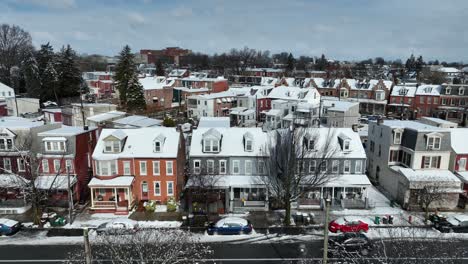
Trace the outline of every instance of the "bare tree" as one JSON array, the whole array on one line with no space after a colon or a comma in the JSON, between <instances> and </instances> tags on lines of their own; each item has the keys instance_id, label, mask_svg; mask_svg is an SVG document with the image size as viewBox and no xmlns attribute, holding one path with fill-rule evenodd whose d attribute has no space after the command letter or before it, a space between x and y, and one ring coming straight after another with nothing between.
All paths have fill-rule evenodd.
<instances>
[{"instance_id":1,"label":"bare tree","mask_svg":"<svg viewBox=\"0 0 468 264\"><path fill-rule=\"evenodd\" d=\"M190 170L189 166L187 164L187 168L189 190L189 194L192 198L192 202L203 205L204 212L208 213L210 203L219 201L219 190L218 185L221 179L221 175L214 174L215 170L214 163L212 169L208 170L207 166L205 164L201 164L197 169Z\"/></svg>"},{"instance_id":2,"label":"bare tree","mask_svg":"<svg viewBox=\"0 0 468 264\"><path fill-rule=\"evenodd\" d=\"M425 213L425 221L427 222L429 218L429 213L434 204L442 202L446 200L446 194L443 189L440 185L426 185L422 187L424 188L418 190L417 192L417 196L419 204L424 211Z\"/></svg>"},{"instance_id":3,"label":"bare tree","mask_svg":"<svg viewBox=\"0 0 468 264\"><path fill-rule=\"evenodd\" d=\"M263 178L263 183L267 188L270 196L277 200L285 210L285 217L284 221L285 225L290 225L291 211L291 203L298 200L305 191L304 187L312 188L322 186L333 178L333 175L329 173L327 161L334 156L338 149L332 128L292 128L286 129L281 129L271 132L270 140L266 144L263 154L267 176Z\"/></svg>"},{"instance_id":4,"label":"bare tree","mask_svg":"<svg viewBox=\"0 0 468 264\"><path fill-rule=\"evenodd\" d=\"M156 263L160 264L185 263L191 262L198 259L205 259L210 256L212 252L208 246L200 242L198 238L189 232L175 229L142 229L131 235L118 232L99 235L90 240L92 259L93 263L117 263L121 264L146 263L144 264ZM84 248L70 254L66 263L86 263L84 259L85 254Z\"/></svg>"}]
</instances>

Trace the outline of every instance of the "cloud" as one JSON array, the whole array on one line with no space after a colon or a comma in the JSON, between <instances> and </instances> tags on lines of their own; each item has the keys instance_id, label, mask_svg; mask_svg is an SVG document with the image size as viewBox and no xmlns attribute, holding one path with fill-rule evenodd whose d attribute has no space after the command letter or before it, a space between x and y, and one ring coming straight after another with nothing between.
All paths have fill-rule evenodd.
<instances>
[{"instance_id":1,"label":"cloud","mask_svg":"<svg viewBox=\"0 0 468 264\"><path fill-rule=\"evenodd\" d=\"M136 25L140 24L144 24L146 19L145 18L143 15L137 12L131 12L127 14L127 18L128 17L130 23Z\"/></svg>"},{"instance_id":2,"label":"cloud","mask_svg":"<svg viewBox=\"0 0 468 264\"><path fill-rule=\"evenodd\" d=\"M184 6L180 6L172 10L172 15L175 17L187 17L192 15L193 13L192 9Z\"/></svg>"},{"instance_id":3,"label":"cloud","mask_svg":"<svg viewBox=\"0 0 468 264\"><path fill-rule=\"evenodd\" d=\"M77 6L75 0L15 0L11 2L15 2L19 4L28 5L39 6L48 8L53 9L69 9L74 8Z\"/></svg>"}]
</instances>

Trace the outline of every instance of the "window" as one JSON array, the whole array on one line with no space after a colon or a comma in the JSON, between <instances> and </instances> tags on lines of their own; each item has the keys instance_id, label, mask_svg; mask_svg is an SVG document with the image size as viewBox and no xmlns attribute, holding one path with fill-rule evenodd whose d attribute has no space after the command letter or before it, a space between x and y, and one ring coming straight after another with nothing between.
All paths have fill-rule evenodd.
<instances>
[{"instance_id":1,"label":"window","mask_svg":"<svg viewBox=\"0 0 468 264\"><path fill-rule=\"evenodd\" d=\"M322 172L327 171L327 161L325 160L323 160L320 165L320 171Z\"/></svg>"},{"instance_id":2,"label":"window","mask_svg":"<svg viewBox=\"0 0 468 264\"><path fill-rule=\"evenodd\" d=\"M226 174L227 170L226 165L226 160L220 160L219 163L219 173L222 174Z\"/></svg>"},{"instance_id":3,"label":"window","mask_svg":"<svg viewBox=\"0 0 468 264\"><path fill-rule=\"evenodd\" d=\"M205 139L204 142L204 152L218 152L219 150L219 141L214 139Z\"/></svg>"},{"instance_id":4,"label":"window","mask_svg":"<svg viewBox=\"0 0 468 264\"><path fill-rule=\"evenodd\" d=\"M350 173L351 168L351 164L350 160L345 160L344 163L344 173Z\"/></svg>"},{"instance_id":5,"label":"window","mask_svg":"<svg viewBox=\"0 0 468 264\"><path fill-rule=\"evenodd\" d=\"M66 160L66 169L70 171L71 173L73 170L73 165L72 160Z\"/></svg>"},{"instance_id":6,"label":"window","mask_svg":"<svg viewBox=\"0 0 468 264\"><path fill-rule=\"evenodd\" d=\"M427 145L427 149L440 149L440 144L441 138L439 137L428 137Z\"/></svg>"},{"instance_id":7,"label":"window","mask_svg":"<svg viewBox=\"0 0 468 264\"><path fill-rule=\"evenodd\" d=\"M390 150L389 161L390 162L396 162L400 161L399 156L400 151L398 150Z\"/></svg>"},{"instance_id":8,"label":"window","mask_svg":"<svg viewBox=\"0 0 468 264\"><path fill-rule=\"evenodd\" d=\"M427 97L427 104L432 104L432 97Z\"/></svg>"},{"instance_id":9,"label":"window","mask_svg":"<svg viewBox=\"0 0 468 264\"><path fill-rule=\"evenodd\" d=\"M48 151L60 152L64 152L66 151L65 142L63 141L45 141L45 150Z\"/></svg>"},{"instance_id":10,"label":"window","mask_svg":"<svg viewBox=\"0 0 468 264\"><path fill-rule=\"evenodd\" d=\"M173 175L173 161L166 161L166 175Z\"/></svg>"},{"instance_id":11,"label":"window","mask_svg":"<svg viewBox=\"0 0 468 264\"><path fill-rule=\"evenodd\" d=\"M160 152L161 150L161 142L157 141L155 141L154 146L154 151L156 152Z\"/></svg>"},{"instance_id":12,"label":"window","mask_svg":"<svg viewBox=\"0 0 468 264\"><path fill-rule=\"evenodd\" d=\"M356 174L361 173L362 173L362 162L361 160L357 160L355 163L355 172Z\"/></svg>"},{"instance_id":13,"label":"window","mask_svg":"<svg viewBox=\"0 0 468 264\"><path fill-rule=\"evenodd\" d=\"M457 94L461 95L464 95L464 90L466 90L462 87L460 87L458 91L459 93Z\"/></svg>"},{"instance_id":14,"label":"window","mask_svg":"<svg viewBox=\"0 0 468 264\"><path fill-rule=\"evenodd\" d=\"M381 154L381 146L379 143L378 155L380 158Z\"/></svg>"},{"instance_id":15,"label":"window","mask_svg":"<svg viewBox=\"0 0 468 264\"><path fill-rule=\"evenodd\" d=\"M343 145L343 150L345 151L349 151L350 149L350 141L348 140L344 140Z\"/></svg>"},{"instance_id":16,"label":"window","mask_svg":"<svg viewBox=\"0 0 468 264\"><path fill-rule=\"evenodd\" d=\"M234 160L233 163L233 168L232 170L233 174L239 174L240 172L240 161L238 160Z\"/></svg>"},{"instance_id":17,"label":"window","mask_svg":"<svg viewBox=\"0 0 468 264\"><path fill-rule=\"evenodd\" d=\"M446 98L442 98L441 101L441 102L442 105L446 105L446 101L447 99Z\"/></svg>"},{"instance_id":18,"label":"window","mask_svg":"<svg viewBox=\"0 0 468 264\"><path fill-rule=\"evenodd\" d=\"M373 154L375 147L375 143L372 141L370 141L370 152L372 152Z\"/></svg>"},{"instance_id":19,"label":"window","mask_svg":"<svg viewBox=\"0 0 468 264\"><path fill-rule=\"evenodd\" d=\"M451 87L447 87L445 93L446 94L451 94Z\"/></svg>"},{"instance_id":20,"label":"window","mask_svg":"<svg viewBox=\"0 0 468 264\"><path fill-rule=\"evenodd\" d=\"M122 151L121 150L121 142L116 140L109 140L107 141L103 141L106 143L104 143L105 145L104 152L114 153Z\"/></svg>"},{"instance_id":21,"label":"window","mask_svg":"<svg viewBox=\"0 0 468 264\"><path fill-rule=\"evenodd\" d=\"M438 104L439 98L438 97L434 97L433 99L433 103L436 104Z\"/></svg>"},{"instance_id":22,"label":"window","mask_svg":"<svg viewBox=\"0 0 468 264\"><path fill-rule=\"evenodd\" d=\"M334 173L338 173L339 171L339 162L338 160L334 160L332 163L332 172Z\"/></svg>"},{"instance_id":23,"label":"window","mask_svg":"<svg viewBox=\"0 0 468 264\"><path fill-rule=\"evenodd\" d=\"M245 141L245 151L253 151L252 142L252 140L248 139Z\"/></svg>"},{"instance_id":24,"label":"window","mask_svg":"<svg viewBox=\"0 0 468 264\"><path fill-rule=\"evenodd\" d=\"M161 183L159 181L155 181L157 182L154 182L154 195L156 196L160 196L161 194Z\"/></svg>"},{"instance_id":25,"label":"window","mask_svg":"<svg viewBox=\"0 0 468 264\"><path fill-rule=\"evenodd\" d=\"M466 171L466 168L467 158L460 158L458 162L458 171Z\"/></svg>"},{"instance_id":26,"label":"window","mask_svg":"<svg viewBox=\"0 0 468 264\"><path fill-rule=\"evenodd\" d=\"M207 160L207 173L210 174L214 174L214 160Z\"/></svg>"},{"instance_id":27,"label":"window","mask_svg":"<svg viewBox=\"0 0 468 264\"><path fill-rule=\"evenodd\" d=\"M194 160L194 170L193 170L195 174L200 174L201 170L201 164L200 160Z\"/></svg>"},{"instance_id":28,"label":"window","mask_svg":"<svg viewBox=\"0 0 468 264\"><path fill-rule=\"evenodd\" d=\"M258 163L258 174L262 175L265 174L265 162L263 160L259 160Z\"/></svg>"},{"instance_id":29,"label":"window","mask_svg":"<svg viewBox=\"0 0 468 264\"><path fill-rule=\"evenodd\" d=\"M252 174L252 162L250 160L246 160L245 163L245 174Z\"/></svg>"},{"instance_id":30,"label":"window","mask_svg":"<svg viewBox=\"0 0 468 264\"><path fill-rule=\"evenodd\" d=\"M143 181L141 184L142 194L143 196L147 196L148 194L148 185L146 181Z\"/></svg>"},{"instance_id":31,"label":"window","mask_svg":"<svg viewBox=\"0 0 468 264\"><path fill-rule=\"evenodd\" d=\"M439 168L440 166L440 161L441 157L439 156L424 156L422 157L421 168Z\"/></svg>"},{"instance_id":32,"label":"window","mask_svg":"<svg viewBox=\"0 0 468 264\"><path fill-rule=\"evenodd\" d=\"M425 101L423 100L425 99L422 95L420 98L420 104L424 104Z\"/></svg>"},{"instance_id":33,"label":"window","mask_svg":"<svg viewBox=\"0 0 468 264\"><path fill-rule=\"evenodd\" d=\"M61 168L61 164L60 160L53 160L54 167L54 171L55 173L59 173Z\"/></svg>"},{"instance_id":34,"label":"window","mask_svg":"<svg viewBox=\"0 0 468 264\"><path fill-rule=\"evenodd\" d=\"M308 140L308 142L307 146L308 150L314 150L315 142L314 140Z\"/></svg>"},{"instance_id":35,"label":"window","mask_svg":"<svg viewBox=\"0 0 468 264\"><path fill-rule=\"evenodd\" d=\"M139 161L140 169L140 175L147 175L147 165L146 161Z\"/></svg>"},{"instance_id":36,"label":"window","mask_svg":"<svg viewBox=\"0 0 468 264\"><path fill-rule=\"evenodd\" d=\"M11 164L11 160L8 158L4 158L3 161L3 169L8 172L11 172L12 168Z\"/></svg>"},{"instance_id":37,"label":"window","mask_svg":"<svg viewBox=\"0 0 468 264\"><path fill-rule=\"evenodd\" d=\"M394 136L394 144L401 144L401 142L402 132L398 131L395 131Z\"/></svg>"},{"instance_id":38,"label":"window","mask_svg":"<svg viewBox=\"0 0 468 264\"><path fill-rule=\"evenodd\" d=\"M152 162L153 170L153 175L160 175L160 161L154 161Z\"/></svg>"},{"instance_id":39,"label":"window","mask_svg":"<svg viewBox=\"0 0 468 264\"><path fill-rule=\"evenodd\" d=\"M0 150L12 150L13 148L13 139L9 138L0 138Z\"/></svg>"},{"instance_id":40,"label":"window","mask_svg":"<svg viewBox=\"0 0 468 264\"><path fill-rule=\"evenodd\" d=\"M130 161L123 161L123 171L124 175L131 175L130 166Z\"/></svg>"},{"instance_id":41,"label":"window","mask_svg":"<svg viewBox=\"0 0 468 264\"><path fill-rule=\"evenodd\" d=\"M315 173L316 169L316 162L315 160L311 160L309 163L309 173Z\"/></svg>"},{"instance_id":42,"label":"window","mask_svg":"<svg viewBox=\"0 0 468 264\"><path fill-rule=\"evenodd\" d=\"M168 181L167 184L167 196L173 196L174 194L174 185L172 181Z\"/></svg>"},{"instance_id":43,"label":"window","mask_svg":"<svg viewBox=\"0 0 468 264\"><path fill-rule=\"evenodd\" d=\"M112 160L114 161L96 161L96 172L101 176L108 176L117 174L117 167L116 160Z\"/></svg>"},{"instance_id":44,"label":"window","mask_svg":"<svg viewBox=\"0 0 468 264\"><path fill-rule=\"evenodd\" d=\"M49 173L49 163L47 159L43 159L42 162L42 172L45 173Z\"/></svg>"}]
</instances>

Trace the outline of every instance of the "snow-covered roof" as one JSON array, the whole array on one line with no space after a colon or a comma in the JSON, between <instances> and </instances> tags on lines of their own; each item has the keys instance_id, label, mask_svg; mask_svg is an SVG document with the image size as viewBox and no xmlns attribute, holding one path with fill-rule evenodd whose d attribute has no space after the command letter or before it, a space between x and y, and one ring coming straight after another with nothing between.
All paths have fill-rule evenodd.
<instances>
[{"instance_id":1,"label":"snow-covered roof","mask_svg":"<svg viewBox=\"0 0 468 264\"><path fill-rule=\"evenodd\" d=\"M249 175L208 175L202 177L210 177L210 179L205 181L203 184L206 184L206 182L210 182L214 187L250 187L253 185L263 185L266 181L265 176ZM200 179L194 178L189 178L187 182L186 187L192 187L199 186L200 182L197 181Z\"/></svg>"},{"instance_id":2,"label":"snow-covered roof","mask_svg":"<svg viewBox=\"0 0 468 264\"><path fill-rule=\"evenodd\" d=\"M360 104L357 102L340 101L334 100L323 100L322 103L323 107L328 109L327 110L327 111L331 111L344 112L348 111L351 107L357 106Z\"/></svg>"},{"instance_id":3,"label":"snow-covered roof","mask_svg":"<svg viewBox=\"0 0 468 264\"><path fill-rule=\"evenodd\" d=\"M458 73L462 72L458 69L453 67L442 67L440 68L436 71L447 73Z\"/></svg>"},{"instance_id":4,"label":"snow-covered roof","mask_svg":"<svg viewBox=\"0 0 468 264\"><path fill-rule=\"evenodd\" d=\"M404 177L410 181L415 182L419 181L422 182L450 182L461 183L459 178L454 175L451 171L447 170L433 169L435 170L414 170L410 168L407 168L399 166L392 166L391 168L396 171L399 171Z\"/></svg>"},{"instance_id":5,"label":"snow-covered roof","mask_svg":"<svg viewBox=\"0 0 468 264\"><path fill-rule=\"evenodd\" d=\"M417 86L416 95L428 95L436 96L440 95L440 94L442 87L441 85L424 85Z\"/></svg>"},{"instance_id":6,"label":"snow-covered roof","mask_svg":"<svg viewBox=\"0 0 468 264\"><path fill-rule=\"evenodd\" d=\"M340 79L332 79L316 78L312 78L314 82L317 86L319 88L336 88L340 85L341 81Z\"/></svg>"},{"instance_id":7,"label":"snow-covered roof","mask_svg":"<svg viewBox=\"0 0 468 264\"><path fill-rule=\"evenodd\" d=\"M95 177L94 176L88 184L88 187L103 187L101 186L108 187L126 187L131 186L132 182L133 182L134 178L133 176L121 176L110 179L99 179Z\"/></svg>"},{"instance_id":8,"label":"snow-covered roof","mask_svg":"<svg viewBox=\"0 0 468 264\"><path fill-rule=\"evenodd\" d=\"M56 190L68 190L68 176L66 175L51 175L49 176L39 176L35 179L34 183L37 189L47 190L51 189ZM73 186L77 181L77 180L76 176L70 176L70 186Z\"/></svg>"},{"instance_id":9,"label":"snow-covered roof","mask_svg":"<svg viewBox=\"0 0 468 264\"><path fill-rule=\"evenodd\" d=\"M162 89L165 87L170 87L174 85L175 83L175 79L173 78L167 78L163 76L150 76L152 77L139 78L139 81L145 91L146 90Z\"/></svg>"},{"instance_id":10,"label":"snow-covered roof","mask_svg":"<svg viewBox=\"0 0 468 264\"><path fill-rule=\"evenodd\" d=\"M113 118L116 118L121 117L126 115L126 112L116 111L112 111L104 113L103 113L92 116L87 118L87 120L95 122L101 122L109 120Z\"/></svg>"},{"instance_id":11,"label":"snow-covered roof","mask_svg":"<svg viewBox=\"0 0 468 264\"><path fill-rule=\"evenodd\" d=\"M173 69L168 75L171 77L180 77L184 75L187 71L187 69Z\"/></svg>"},{"instance_id":12,"label":"snow-covered roof","mask_svg":"<svg viewBox=\"0 0 468 264\"><path fill-rule=\"evenodd\" d=\"M93 158L99 160L113 160L119 158L128 158L139 157L156 158L160 157L169 158L177 158L179 142L179 132L177 132L175 128L161 127L151 127L147 128L125 129L103 129L94 151L93 154ZM121 153L104 153L105 144L103 140L110 136L115 136L115 134L120 132L124 133L126 139ZM166 137L165 141L161 148L161 152L155 152L154 149L153 141L158 135L162 135Z\"/></svg>"},{"instance_id":13,"label":"snow-covered roof","mask_svg":"<svg viewBox=\"0 0 468 264\"><path fill-rule=\"evenodd\" d=\"M136 115L132 115L123 118L112 121L115 125L122 126L127 127L125 128L138 127L149 127L160 126L162 123L162 121L157 119L150 118L145 116Z\"/></svg>"},{"instance_id":14,"label":"snow-covered roof","mask_svg":"<svg viewBox=\"0 0 468 264\"><path fill-rule=\"evenodd\" d=\"M380 80L375 79L367 80L347 79L346 80L352 91L353 90L370 90L374 88L379 82ZM390 89L393 83L392 81L384 80L382 80L382 82L385 86L385 88Z\"/></svg>"},{"instance_id":15,"label":"snow-covered roof","mask_svg":"<svg viewBox=\"0 0 468 264\"><path fill-rule=\"evenodd\" d=\"M14 89L0 82L0 98L8 98L13 97L15 96Z\"/></svg>"},{"instance_id":16,"label":"snow-covered roof","mask_svg":"<svg viewBox=\"0 0 468 264\"><path fill-rule=\"evenodd\" d=\"M391 96L399 96L410 97L414 97L416 93L417 87L415 86L411 86L407 85L403 86L397 85L393 87L391 94ZM407 92L404 92L405 91Z\"/></svg>"},{"instance_id":17,"label":"snow-covered roof","mask_svg":"<svg viewBox=\"0 0 468 264\"><path fill-rule=\"evenodd\" d=\"M459 171L457 172L454 173L461 179L459 180L463 181L464 183L468 183L468 171Z\"/></svg>"},{"instance_id":18,"label":"snow-covered roof","mask_svg":"<svg viewBox=\"0 0 468 264\"><path fill-rule=\"evenodd\" d=\"M425 124L420 122L407 120L384 120L383 124L388 126L392 128L403 128L415 130L419 132L430 132L434 131L441 132L447 132L450 130L449 129L437 127L427 124Z\"/></svg>"},{"instance_id":19,"label":"snow-covered roof","mask_svg":"<svg viewBox=\"0 0 468 264\"><path fill-rule=\"evenodd\" d=\"M74 136L91 131L96 130L96 128L88 128L88 130L84 130L83 127L66 126L64 125L60 128L49 130L44 132L38 133L38 136L54 137L55 136Z\"/></svg>"},{"instance_id":20,"label":"snow-covered roof","mask_svg":"<svg viewBox=\"0 0 468 264\"><path fill-rule=\"evenodd\" d=\"M275 86L279 81L279 79L278 78L270 77L262 77L261 80L260 85L263 86Z\"/></svg>"},{"instance_id":21,"label":"snow-covered roof","mask_svg":"<svg viewBox=\"0 0 468 264\"><path fill-rule=\"evenodd\" d=\"M1 174L0 177L0 187L3 188L23 188L27 186L27 185L30 181L18 175L14 174Z\"/></svg>"},{"instance_id":22,"label":"snow-covered roof","mask_svg":"<svg viewBox=\"0 0 468 264\"><path fill-rule=\"evenodd\" d=\"M453 128L455 129L450 129L451 143L452 148L453 150L456 154L468 154L468 142L467 144L465 140L466 140L468 139L468 128Z\"/></svg>"},{"instance_id":23,"label":"snow-covered roof","mask_svg":"<svg viewBox=\"0 0 468 264\"><path fill-rule=\"evenodd\" d=\"M278 99L290 101L292 100L297 101L305 102L318 105L320 101L320 93L314 88L303 88L292 86L278 86L271 91L267 97L273 99Z\"/></svg>"},{"instance_id":24,"label":"snow-covered roof","mask_svg":"<svg viewBox=\"0 0 468 264\"><path fill-rule=\"evenodd\" d=\"M62 111L62 109L60 108L46 108L42 109L42 112L55 113L61 113Z\"/></svg>"},{"instance_id":25,"label":"snow-covered roof","mask_svg":"<svg viewBox=\"0 0 468 264\"><path fill-rule=\"evenodd\" d=\"M228 117L201 117L198 126L200 128L204 128L209 127L207 128L218 127L222 127L226 128L230 127L230 118Z\"/></svg>"},{"instance_id":26,"label":"snow-covered roof","mask_svg":"<svg viewBox=\"0 0 468 264\"><path fill-rule=\"evenodd\" d=\"M370 186L371 184L368 178L365 174L340 174L335 177L331 178L328 182L324 184L324 186L329 187L343 187L364 186Z\"/></svg>"},{"instance_id":27,"label":"snow-covered roof","mask_svg":"<svg viewBox=\"0 0 468 264\"><path fill-rule=\"evenodd\" d=\"M17 117L11 117L5 116L7 117L1 117L0 120L0 128L17 129L29 129L35 127L44 126L43 122L39 122L39 121L35 122L25 118Z\"/></svg>"},{"instance_id":28,"label":"snow-covered roof","mask_svg":"<svg viewBox=\"0 0 468 264\"><path fill-rule=\"evenodd\" d=\"M204 94L198 95L194 95L193 98L206 99L204 100L213 99L228 97L234 97L238 95L241 95L245 93L245 91L240 88L234 88L226 91L216 93Z\"/></svg>"}]
</instances>

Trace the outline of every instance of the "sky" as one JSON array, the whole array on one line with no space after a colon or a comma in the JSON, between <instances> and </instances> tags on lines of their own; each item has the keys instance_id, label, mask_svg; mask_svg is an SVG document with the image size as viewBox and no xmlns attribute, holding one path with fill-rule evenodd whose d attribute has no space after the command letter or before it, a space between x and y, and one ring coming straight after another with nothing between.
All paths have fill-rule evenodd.
<instances>
[{"instance_id":1,"label":"sky","mask_svg":"<svg viewBox=\"0 0 468 264\"><path fill-rule=\"evenodd\" d=\"M116 55L126 43L136 52L142 49L160 49L170 46L176 46L210 54L225 52L232 48L247 47L269 51L273 53L287 51L295 55L320 56L323 52L328 58L342 60L360 60L379 56L389 59L406 59L410 54L421 55L427 60L438 59L442 61L468 61L468 1L464 0L257 0L199 0L195 1L167 0L0 0L0 23L16 24L31 33L34 46L49 42L57 49L64 45L69 44L80 53L110 55Z\"/></svg>"}]
</instances>

